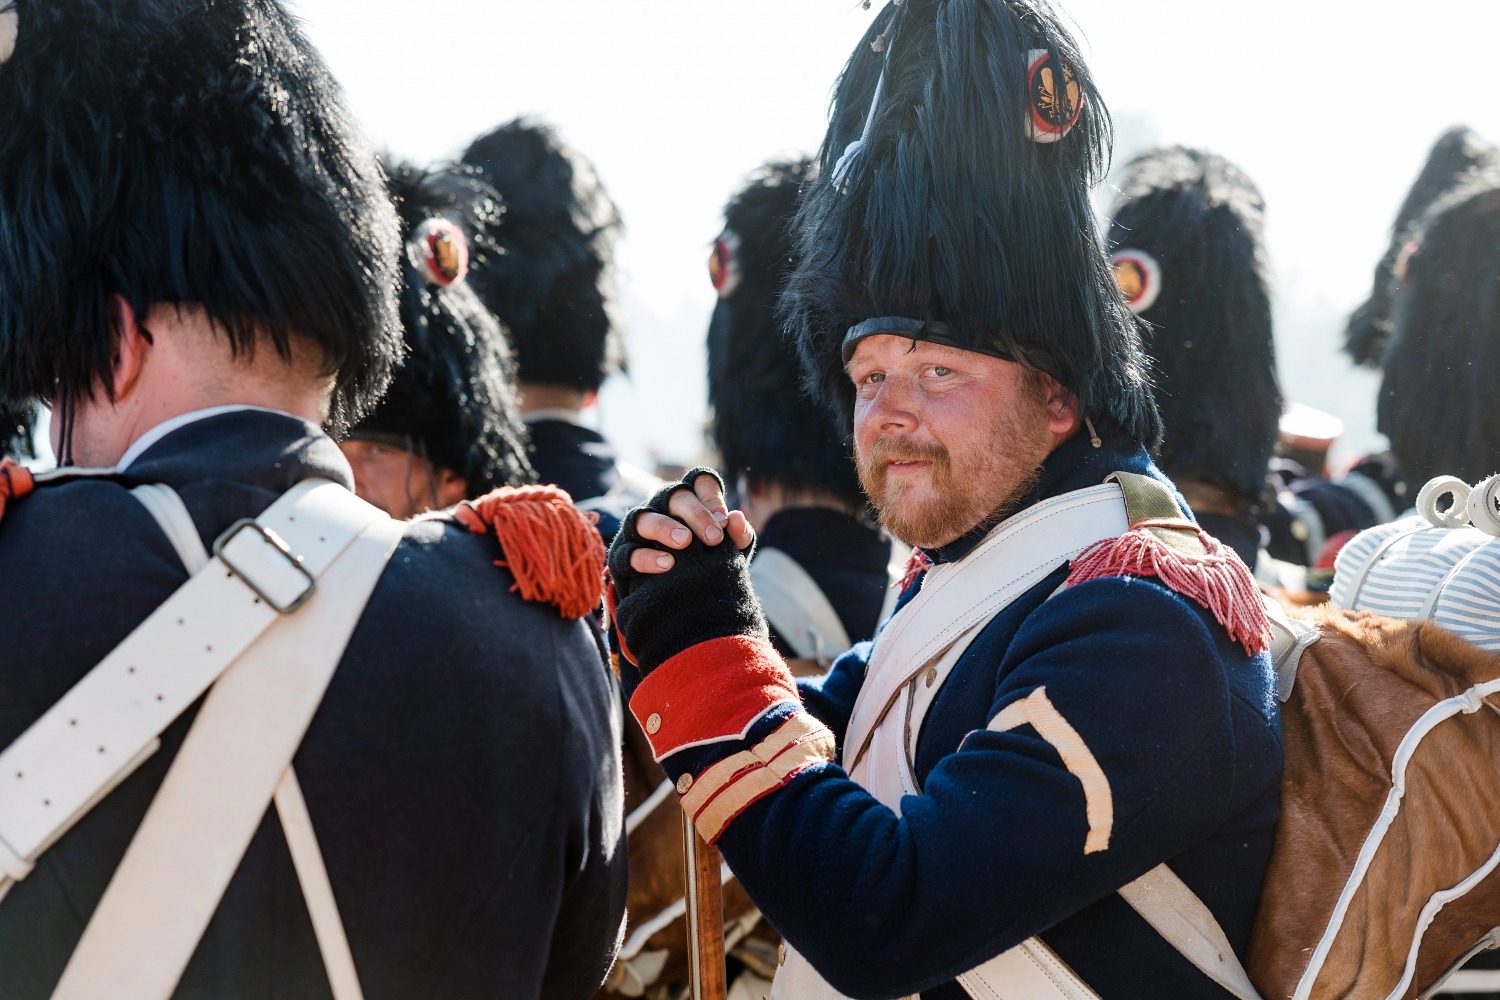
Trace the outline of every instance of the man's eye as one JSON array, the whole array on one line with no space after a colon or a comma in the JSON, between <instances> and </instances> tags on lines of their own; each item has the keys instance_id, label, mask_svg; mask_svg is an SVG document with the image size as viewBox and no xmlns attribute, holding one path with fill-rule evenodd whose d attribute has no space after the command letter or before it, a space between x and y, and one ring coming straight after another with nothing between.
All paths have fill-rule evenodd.
<instances>
[{"instance_id":1,"label":"man's eye","mask_svg":"<svg viewBox=\"0 0 1500 1000\"><path fill-rule=\"evenodd\" d=\"M933 374L939 377L945 377L952 373L951 369L941 366L933 366L931 370Z\"/></svg>"},{"instance_id":2,"label":"man's eye","mask_svg":"<svg viewBox=\"0 0 1500 1000\"><path fill-rule=\"evenodd\" d=\"M883 382L885 378L885 372L871 372L862 379L863 384L873 384Z\"/></svg>"}]
</instances>

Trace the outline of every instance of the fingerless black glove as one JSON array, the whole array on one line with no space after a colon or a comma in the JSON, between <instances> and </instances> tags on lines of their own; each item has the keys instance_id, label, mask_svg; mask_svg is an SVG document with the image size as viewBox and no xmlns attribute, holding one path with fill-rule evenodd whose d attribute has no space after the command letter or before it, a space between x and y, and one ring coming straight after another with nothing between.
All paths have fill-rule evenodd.
<instances>
[{"instance_id":1,"label":"fingerless black glove","mask_svg":"<svg viewBox=\"0 0 1500 1000\"><path fill-rule=\"evenodd\" d=\"M622 654L636 664L642 677L675 655L701 642L739 634L769 641L768 627L749 583L748 566L755 542L740 552L726 535L717 545L709 546L695 537L685 550L668 550L675 558L674 568L659 574L639 573L630 567L630 554L640 547L657 547L643 540L635 528L640 514L651 511L670 516L668 505L672 494L682 490L691 491L694 480L702 474L713 475L723 489L723 481L713 469L698 468L688 472L680 482L666 486L642 506L629 511L609 551L608 564L615 596L611 625L623 642Z\"/></svg>"}]
</instances>

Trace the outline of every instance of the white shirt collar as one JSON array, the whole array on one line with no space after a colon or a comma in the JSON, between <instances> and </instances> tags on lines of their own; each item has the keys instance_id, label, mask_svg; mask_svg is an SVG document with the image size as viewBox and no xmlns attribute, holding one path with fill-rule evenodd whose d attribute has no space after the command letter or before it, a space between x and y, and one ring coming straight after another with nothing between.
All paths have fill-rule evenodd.
<instances>
[{"instance_id":1,"label":"white shirt collar","mask_svg":"<svg viewBox=\"0 0 1500 1000\"><path fill-rule=\"evenodd\" d=\"M125 470L151 446L173 431L194 422L222 414L241 411L255 411L278 414L303 419L284 411L244 404L232 404L199 409L173 417L149 429L130 445L116 464L117 469Z\"/></svg>"}]
</instances>

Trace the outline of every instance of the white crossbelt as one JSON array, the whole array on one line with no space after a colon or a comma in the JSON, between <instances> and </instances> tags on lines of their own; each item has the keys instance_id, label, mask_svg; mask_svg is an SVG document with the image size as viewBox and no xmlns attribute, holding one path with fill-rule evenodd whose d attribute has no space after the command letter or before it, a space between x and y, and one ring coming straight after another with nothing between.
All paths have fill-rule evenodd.
<instances>
[{"instance_id":1,"label":"white crossbelt","mask_svg":"<svg viewBox=\"0 0 1500 1000\"><path fill-rule=\"evenodd\" d=\"M883 628L872 653L867 679L857 700L847 732L845 755L849 775L899 815L903 796L921 793L915 778L915 747L926 713L956 663L986 624L1023 594L1094 542L1120 535L1129 527L1120 487L1108 484L1066 494L1034 506L1003 522L963 560L931 568L918 595ZM1164 863L1120 891L1123 898L1190 961L1240 1000L1260 1000L1212 913ZM1098 1000L1097 996L1040 938L1032 938L956 978L975 1000ZM773 983L772 1000L847 1000L788 945L786 961Z\"/></svg>"},{"instance_id":2,"label":"white crossbelt","mask_svg":"<svg viewBox=\"0 0 1500 1000\"><path fill-rule=\"evenodd\" d=\"M804 568L788 554L776 548L765 547L757 551L749 569L752 587L770 626L789 643L797 656L814 660L825 666L850 647L851 642L836 611L822 590Z\"/></svg>"},{"instance_id":3,"label":"white crossbelt","mask_svg":"<svg viewBox=\"0 0 1500 1000\"><path fill-rule=\"evenodd\" d=\"M144 488L135 494L160 522L185 564L207 563L0 756L0 825L11 879L23 878L40 854L156 749L159 734L206 690L214 685L53 996L59 1000L170 996L274 792L303 885L327 880L296 781L288 766L373 587L403 528L335 483L313 479L297 485L256 519L239 522L220 538L209 560L178 498L163 487ZM341 931L330 890L323 901L313 891L308 904L338 1000L360 996Z\"/></svg>"}]
</instances>

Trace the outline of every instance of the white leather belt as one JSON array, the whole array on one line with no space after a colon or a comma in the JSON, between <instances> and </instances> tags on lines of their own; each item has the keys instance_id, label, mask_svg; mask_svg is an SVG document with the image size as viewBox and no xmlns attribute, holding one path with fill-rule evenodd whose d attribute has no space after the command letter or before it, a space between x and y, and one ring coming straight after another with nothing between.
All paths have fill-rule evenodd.
<instances>
[{"instance_id":1,"label":"white leather belt","mask_svg":"<svg viewBox=\"0 0 1500 1000\"><path fill-rule=\"evenodd\" d=\"M156 750L159 734L200 697L221 673L274 622L314 592L315 580L380 513L371 507L346 503L347 490L327 480L310 479L293 488L252 523L241 522L219 539L213 564L184 585L0 755L0 895L29 872L35 860L93 806Z\"/></svg>"}]
</instances>

